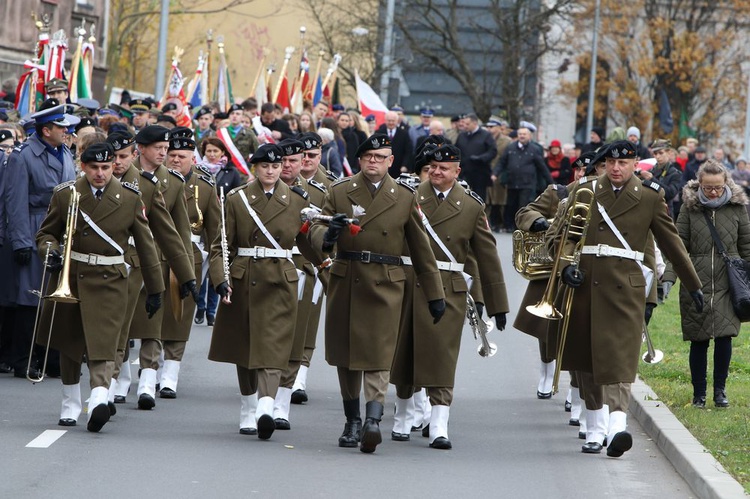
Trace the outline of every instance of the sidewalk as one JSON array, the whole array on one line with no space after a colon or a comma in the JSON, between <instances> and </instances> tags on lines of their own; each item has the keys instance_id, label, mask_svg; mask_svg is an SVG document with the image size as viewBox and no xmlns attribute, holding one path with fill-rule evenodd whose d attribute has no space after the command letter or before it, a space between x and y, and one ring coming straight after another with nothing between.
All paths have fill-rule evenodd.
<instances>
[{"instance_id":1,"label":"sidewalk","mask_svg":"<svg viewBox=\"0 0 750 499\"><path fill-rule=\"evenodd\" d=\"M735 480L707 450L682 424L658 398L648 385L639 378L632 385L632 393L630 412L662 451L677 471L685 480L701 499L733 499L747 497L741 484Z\"/></svg>"}]
</instances>

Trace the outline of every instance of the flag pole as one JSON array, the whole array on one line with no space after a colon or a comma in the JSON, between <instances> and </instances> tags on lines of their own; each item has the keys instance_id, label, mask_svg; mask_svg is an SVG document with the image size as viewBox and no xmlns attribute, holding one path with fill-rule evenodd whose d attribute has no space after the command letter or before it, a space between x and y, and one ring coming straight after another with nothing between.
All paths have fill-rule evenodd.
<instances>
[{"instance_id":1,"label":"flag pole","mask_svg":"<svg viewBox=\"0 0 750 499\"><path fill-rule=\"evenodd\" d=\"M278 98L284 77L286 76L287 71L289 62L294 51L294 47L290 46L285 49L285 57L281 72L280 72L274 92L272 96L272 102L276 102Z\"/></svg>"},{"instance_id":2,"label":"flag pole","mask_svg":"<svg viewBox=\"0 0 750 499\"><path fill-rule=\"evenodd\" d=\"M212 96L210 84L211 80L211 47L213 40L213 29L208 29L206 37L207 50L206 63L206 94L208 101L211 101L211 96Z\"/></svg>"},{"instance_id":3,"label":"flag pole","mask_svg":"<svg viewBox=\"0 0 750 499\"><path fill-rule=\"evenodd\" d=\"M322 64L324 54L325 56L325 51L321 50L319 52L319 57L314 75L314 77L308 82L312 88L311 94L313 99L314 97L315 90L317 83L317 81L320 75ZM304 89L305 93L309 93L307 92L311 89L309 88Z\"/></svg>"},{"instance_id":4,"label":"flag pole","mask_svg":"<svg viewBox=\"0 0 750 499\"><path fill-rule=\"evenodd\" d=\"M291 91L291 95L294 96L298 85L302 85L302 79L304 75L304 71L302 68L303 61L305 57L305 49L306 51L305 43L305 39L306 27L301 25L299 29L300 33L300 60L299 64L300 72L299 80L294 80Z\"/></svg>"},{"instance_id":5,"label":"flag pole","mask_svg":"<svg viewBox=\"0 0 750 499\"><path fill-rule=\"evenodd\" d=\"M333 58L333 62L329 66L326 76L321 87L321 92L325 92L324 91L330 81L332 76L336 71L341 60L341 56L339 54L335 54Z\"/></svg>"},{"instance_id":6,"label":"flag pole","mask_svg":"<svg viewBox=\"0 0 750 499\"><path fill-rule=\"evenodd\" d=\"M268 48L263 47L262 52L262 57L259 64L257 73L254 79L253 84L251 88L253 93L256 91L258 82L259 82L260 78L264 71L264 67L266 58L269 52Z\"/></svg>"}]
</instances>

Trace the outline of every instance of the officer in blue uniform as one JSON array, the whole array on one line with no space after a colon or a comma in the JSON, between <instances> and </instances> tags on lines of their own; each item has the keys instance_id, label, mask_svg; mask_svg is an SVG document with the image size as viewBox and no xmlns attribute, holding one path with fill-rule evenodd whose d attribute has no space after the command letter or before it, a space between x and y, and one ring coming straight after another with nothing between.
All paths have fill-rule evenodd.
<instances>
[{"instance_id":1,"label":"officer in blue uniform","mask_svg":"<svg viewBox=\"0 0 750 499\"><path fill-rule=\"evenodd\" d=\"M42 261L35 256L36 249L35 236L46 214L54 187L75 178L75 167L73 155L64 142L71 116L66 113L71 106L61 105L54 99L49 99L41 106L41 110L31 116L35 121L35 133L24 143L12 151L8 158L4 177L5 185L14 187L5 189L5 205L8 222L5 241L13 251L15 290L14 302L17 306L13 342L13 365L16 377L26 377L26 373L38 298L28 290L39 290L42 278ZM50 372L57 370L54 366L50 366Z\"/></svg>"}]
</instances>

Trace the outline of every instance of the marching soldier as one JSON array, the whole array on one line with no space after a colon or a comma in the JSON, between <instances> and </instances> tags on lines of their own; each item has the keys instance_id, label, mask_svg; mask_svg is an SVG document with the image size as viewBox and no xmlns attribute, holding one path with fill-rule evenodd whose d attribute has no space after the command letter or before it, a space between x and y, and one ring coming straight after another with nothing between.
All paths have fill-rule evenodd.
<instances>
[{"instance_id":1,"label":"marching soldier","mask_svg":"<svg viewBox=\"0 0 750 499\"><path fill-rule=\"evenodd\" d=\"M211 247L210 268L212 282L221 283L215 288L222 298L217 315L208 356L210 360L235 364L241 393L240 434L255 435L264 440L269 439L274 431L273 406L283 371L287 369L293 344L298 301L300 276L292 260L292 248L296 244L302 254L311 261L317 259L301 231L300 211L309 206L307 192L296 186L290 187L280 180L282 151L277 145L264 143L252 157L256 179L242 187L232 190L226 197L226 231L215 239Z\"/></svg>"},{"instance_id":2,"label":"marching soldier","mask_svg":"<svg viewBox=\"0 0 750 499\"><path fill-rule=\"evenodd\" d=\"M198 169L194 164L195 143L192 139L192 130L182 127L171 130L167 165L185 178L184 186L191 231L195 276L199 278L203 276L203 264L208 254L203 243L202 236L205 231L207 241L213 241L218 233L221 221L219 201L209 172ZM195 307L195 301L187 301L184 306L181 321L176 321L174 315L170 313L164 314L161 335L165 360L161 373L159 394L161 398L175 398L181 362L184 352L186 343L189 338Z\"/></svg>"},{"instance_id":3,"label":"marching soldier","mask_svg":"<svg viewBox=\"0 0 750 499\"><path fill-rule=\"evenodd\" d=\"M432 408L429 435L431 448L448 449L452 447L447 430L462 329L465 320L469 285L464 268L470 250L476 259L487 313L494 318L499 331L504 329L509 308L502 270L494 238L489 230L482 199L472 192L457 185L461 152L454 145L444 145L424 153L430 164L429 182L420 183L416 193L422 216L422 222L430 238L432 250L439 259L437 263L446 293L446 314L437 326L425 312L423 304L425 296L419 283L407 278L407 285L415 285L411 294L414 303L406 303L407 312L403 318L391 374L391 382L397 386L397 415L405 413L405 407L414 392L414 386L426 387ZM407 419L399 429L394 427L393 440L407 440L411 429L411 423Z\"/></svg>"},{"instance_id":4,"label":"marching soldier","mask_svg":"<svg viewBox=\"0 0 750 499\"><path fill-rule=\"evenodd\" d=\"M318 209L322 209L327 190L335 178L332 174L327 173L320 165L322 154L322 140L318 134L313 131L300 135L299 140L303 143L304 149L300 175L308 183L311 207ZM308 401L308 395L306 391L307 383L307 376L314 350L316 345L317 333L322 307L322 296L317 301L310 304L306 320L305 344L300 366L292 388L291 403L296 404L301 404ZM323 292L327 288L328 276L328 266L316 271L316 280L320 279L323 285ZM331 264L328 258L323 264Z\"/></svg>"},{"instance_id":5,"label":"marching soldier","mask_svg":"<svg viewBox=\"0 0 750 499\"><path fill-rule=\"evenodd\" d=\"M63 402L59 425L74 426L81 410L80 380L81 364L85 352L89 369L91 392L88 404L88 431L98 432L110 418L108 403L108 389L114 368L119 332L126 313L122 305L127 299L127 270L123 253L130 236L135 240L148 298L144 308L150 318L160 306L164 285L160 278L158 256L145 218L143 204L137 190L112 178L113 148L105 142L89 146L82 156L83 177L57 186L51 200L49 211L36 237L39 256L43 259L50 243L48 268L53 272L68 271L67 275L59 274L59 283L69 279L70 292L78 299L76 303L44 303L42 329L53 319L51 345L60 350L63 387ZM64 265L61 247L67 224L75 224L75 231L65 243L70 251L69 269ZM74 191L81 196L75 220L67 220ZM40 340L47 341L42 334Z\"/></svg>"},{"instance_id":6,"label":"marching soldier","mask_svg":"<svg viewBox=\"0 0 750 499\"><path fill-rule=\"evenodd\" d=\"M149 182L159 186L174 226L181 238L183 245L182 251L188 255L188 268L181 272L173 269L179 283L179 295L181 300L191 294L195 298L197 294L195 276L193 268L193 255L190 226L184 190L184 177L178 172L168 169L163 165L169 145L169 130L163 127L152 125L144 128L137 134L135 139L139 156L132 164L140 171L141 183ZM150 410L155 406L155 394L161 349L161 331L163 319L163 309L158 312L152 322L141 312L142 306L137 305L130 328L130 338L141 338L140 359L141 374L137 393L139 409ZM171 264L162 251L162 268L165 285L169 289L170 278L169 273ZM169 308L168 313L172 313L172 304L171 293L166 293L165 308ZM142 304L147 297L142 290L137 303Z\"/></svg>"},{"instance_id":7,"label":"marching soldier","mask_svg":"<svg viewBox=\"0 0 750 499\"><path fill-rule=\"evenodd\" d=\"M357 152L361 168L360 173L331 184L323 209L323 215L334 216L327 227L320 222L312 225L309 236L314 247L328 253L337 245L336 257L330 268L326 321L326 356L329 364L337 367L346 420L345 428L339 440L339 447L356 447L361 440L361 452L371 453L382 440L379 428L398 332L399 314L394 314L394 310L400 310L404 296L405 274L400 256L405 241L412 255L412 262L435 322L439 321L445 311L445 304L442 284L433 253L419 217L413 189L397 182L387 174L394 160L388 135L376 133L361 144ZM346 216L359 219L362 231L355 236L344 230ZM359 400L363 379L366 404L366 420L362 426ZM374 324L369 317L378 317Z\"/></svg>"},{"instance_id":8,"label":"marching soldier","mask_svg":"<svg viewBox=\"0 0 750 499\"><path fill-rule=\"evenodd\" d=\"M632 447L632 436L626 431L626 413L630 399L630 384L634 381L640 356L644 319L649 319L646 305L648 272L642 264L650 230L662 251L673 264L675 271L700 311L704 305L701 284L667 211L663 191L657 184L644 184L634 175L636 150L630 141L617 141L604 151L606 174L592 181L575 185L568 196L574 198L578 189L587 188L594 192L591 217L578 266L568 265L561 270L562 282L576 289L574 294L567 340L564 346L563 369L577 370L581 389L586 395L588 427L587 443L581 448L584 453L600 453L605 435L608 441L607 456L619 457ZM566 254L571 254L575 241L563 241ZM604 423L604 404L609 405L609 429ZM547 234L554 233L554 225ZM590 399L599 399L591 404Z\"/></svg>"},{"instance_id":9,"label":"marching soldier","mask_svg":"<svg viewBox=\"0 0 750 499\"><path fill-rule=\"evenodd\" d=\"M35 236L45 216L55 186L75 178L75 165L72 153L64 143L67 128L70 124L66 105L59 105L55 99L48 99L42 106L42 110L30 116L35 120L35 133L25 142L14 149L8 157L5 175L5 203L8 223L6 241L12 248L15 267L16 295L13 300L16 305L12 364L16 377L26 378L36 312L40 300L28 290L39 288L42 277L42 261L33 256L35 249ZM39 377L33 364L28 373L33 377Z\"/></svg>"}]
</instances>

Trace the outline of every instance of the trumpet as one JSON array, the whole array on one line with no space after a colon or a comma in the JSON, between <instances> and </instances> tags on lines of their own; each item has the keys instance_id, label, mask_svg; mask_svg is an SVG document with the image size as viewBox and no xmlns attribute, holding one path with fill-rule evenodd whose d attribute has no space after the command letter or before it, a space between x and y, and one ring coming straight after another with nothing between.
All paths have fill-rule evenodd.
<instances>
[{"instance_id":1,"label":"trumpet","mask_svg":"<svg viewBox=\"0 0 750 499\"><path fill-rule=\"evenodd\" d=\"M480 344L477 349L478 354L482 357L491 357L495 355L497 351L497 346L488 340L487 335L493 329L493 325L490 320L484 321L479 317L475 302L470 293L466 292L467 304L466 316L472 329L475 339L480 339Z\"/></svg>"},{"instance_id":2,"label":"trumpet","mask_svg":"<svg viewBox=\"0 0 750 499\"><path fill-rule=\"evenodd\" d=\"M225 282L229 283L230 277L229 251L226 233L225 201L224 187L220 186L221 229L221 246L222 260L224 279Z\"/></svg>"},{"instance_id":3,"label":"trumpet","mask_svg":"<svg viewBox=\"0 0 750 499\"><path fill-rule=\"evenodd\" d=\"M333 218L333 216L323 215L316 209L307 207L309 208L303 208L300 213L300 217L304 225L302 231L304 233L314 221L320 221L326 223L330 222ZM356 218L345 218L344 221L349 227L352 236L356 235L361 229L359 226L359 220Z\"/></svg>"}]
</instances>

